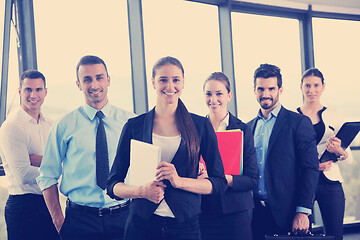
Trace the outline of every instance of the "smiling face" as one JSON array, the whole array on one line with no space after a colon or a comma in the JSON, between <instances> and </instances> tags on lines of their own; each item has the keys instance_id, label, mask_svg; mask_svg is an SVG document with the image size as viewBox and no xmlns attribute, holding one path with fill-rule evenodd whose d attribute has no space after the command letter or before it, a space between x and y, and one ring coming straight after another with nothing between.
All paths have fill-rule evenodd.
<instances>
[{"instance_id":1,"label":"smiling face","mask_svg":"<svg viewBox=\"0 0 360 240\"><path fill-rule=\"evenodd\" d=\"M19 88L19 94L21 98L21 107L30 115L36 118L40 112L41 106L42 105L47 94L47 90L44 85L44 81L40 78L33 79L27 78L25 78L22 83L21 88Z\"/></svg>"},{"instance_id":2,"label":"smiling face","mask_svg":"<svg viewBox=\"0 0 360 240\"><path fill-rule=\"evenodd\" d=\"M310 102L308 103L316 102L320 102L320 98L323 91L324 91L325 85L324 83L323 85L321 78L316 76L308 76L304 78L303 81L301 85L301 89L304 97L305 102Z\"/></svg>"},{"instance_id":3,"label":"smiling face","mask_svg":"<svg viewBox=\"0 0 360 240\"><path fill-rule=\"evenodd\" d=\"M77 85L81 91L83 91L85 98L86 103L92 107L98 110L105 106L108 100L107 97L108 87L110 84L110 77L107 73L104 64L88 64L86 65L80 65L78 72L78 77L79 81L77 81Z\"/></svg>"},{"instance_id":4,"label":"smiling face","mask_svg":"<svg viewBox=\"0 0 360 240\"><path fill-rule=\"evenodd\" d=\"M268 112L271 112L279 103L279 96L282 92L282 87L280 88L278 87L277 82L277 77L263 78L260 77L256 79L256 84L254 90L254 92L259 103L262 109Z\"/></svg>"},{"instance_id":5,"label":"smiling face","mask_svg":"<svg viewBox=\"0 0 360 240\"><path fill-rule=\"evenodd\" d=\"M226 114L227 110L227 105L231 98L232 94L231 92L228 92L224 83L220 81L216 80L210 80L208 81L207 81L204 87L205 97L205 101L209 109L209 111L215 114L221 113Z\"/></svg>"},{"instance_id":6,"label":"smiling face","mask_svg":"<svg viewBox=\"0 0 360 240\"><path fill-rule=\"evenodd\" d=\"M157 104L172 104L177 103L182 91L184 84L184 77L181 69L173 64L167 64L158 68L155 75L152 79L152 83L157 95Z\"/></svg>"}]
</instances>

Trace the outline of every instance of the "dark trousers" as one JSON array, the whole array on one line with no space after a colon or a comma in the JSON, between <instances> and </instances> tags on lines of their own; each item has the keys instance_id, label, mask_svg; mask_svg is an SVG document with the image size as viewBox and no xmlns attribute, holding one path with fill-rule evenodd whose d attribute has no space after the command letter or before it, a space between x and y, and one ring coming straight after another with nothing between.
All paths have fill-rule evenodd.
<instances>
[{"instance_id":1,"label":"dark trousers","mask_svg":"<svg viewBox=\"0 0 360 240\"><path fill-rule=\"evenodd\" d=\"M327 235L334 236L336 240L343 240L343 222L345 207L345 198L342 186L340 182L327 180L325 176L320 175L319 182L316 193L316 199L318 203L322 217L325 233Z\"/></svg>"},{"instance_id":2,"label":"dark trousers","mask_svg":"<svg viewBox=\"0 0 360 240\"><path fill-rule=\"evenodd\" d=\"M62 240L123 240L124 232L124 228L129 211L129 207L128 206L117 209L113 211L109 211L99 212L99 208L95 208L77 205L73 203L69 204L68 202L65 213L65 220L63 225L60 231L60 235Z\"/></svg>"},{"instance_id":3,"label":"dark trousers","mask_svg":"<svg viewBox=\"0 0 360 240\"><path fill-rule=\"evenodd\" d=\"M252 240L252 235L250 222L249 211L247 210L238 212L225 214L218 214L210 215L200 214L199 220L202 240Z\"/></svg>"},{"instance_id":4,"label":"dark trousers","mask_svg":"<svg viewBox=\"0 0 360 240\"><path fill-rule=\"evenodd\" d=\"M33 240L56 240L60 238L53 223L50 215L42 195L32 194L25 194L23 195L9 195L5 208L5 222L6 220L8 239L11 240L22 240L26 239Z\"/></svg>"},{"instance_id":5,"label":"dark trousers","mask_svg":"<svg viewBox=\"0 0 360 240\"><path fill-rule=\"evenodd\" d=\"M125 240L166 240L200 240L200 232L198 220L198 216L189 219L184 222L180 223L174 218L167 217L163 217L153 214L149 219L145 219L139 216L130 213L126 226L125 233Z\"/></svg>"},{"instance_id":6,"label":"dark trousers","mask_svg":"<svg viewBox=\"0 0 360 240\"><path fill-rule=\"evenodd\" d=\"M253 209L251 226L252 226L253 239L256 240L264 240L266 235L283 234L287 235L288 232L291 232L291 226L287 227L286 229L282 228L281 228L277 225L273 216L268 206L264 206L259 202L261 201L254 200L255 204L255 208Z\"/></svg>"}]
</instances>

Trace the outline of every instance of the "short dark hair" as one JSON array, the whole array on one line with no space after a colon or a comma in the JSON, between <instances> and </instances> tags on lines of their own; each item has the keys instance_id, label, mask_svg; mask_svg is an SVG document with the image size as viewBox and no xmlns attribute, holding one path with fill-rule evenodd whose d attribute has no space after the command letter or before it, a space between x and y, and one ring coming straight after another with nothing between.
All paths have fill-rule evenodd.
<instances>
[{"instance_id":1,"label":"short dark hair","mask_svg":"<svg viewBox=\"0 0 360 240\"><path fill-rule=\"evenodd\" d=\"M40 78L42 79L44 83L44 87L46 87L46 82L45 77L42 73L37 70L33 69L32 69L24 71L20 76L20 78L19 85L21 89L23 82L25 78L34 79Z\"/></svg>"},{"instance_id":2,"label":"short dark hair","mask_svg":"<svg viewBox=\"0 0 360 240\"><path fill-rule=\"evenodd\" d=\"M203 91L204 91L206 83L211 80L215 80L224 83L226 90L227 88L227 90L229 94L231 90L230 86L230 82L228 78L224 73L220 72L212 72L209 77L204 81L203 87Z\"/></svg>"},{"instance_id":3,"label":"short dark hair","mask_svg":"<svg viewBox=\"0 0 360 240\"><path fill-rule=\"evenodd\" d=\"M301 84L302 84L305 77L311 76L315 76L320 78L322 82L323 85L324 83L324 79L323 75L320 70L317 70L319 69L312 67L314 68L310 68L305 71L302 76L301 80Z\"/></svg>"},{"instance_id":4,"label":"short dark hair","mask_svg":"<svg viewBox=\"0 0 360 240\"><path fill-rule=\"evenodd\" d=\"M154 65L152 71L152 78L155 78L156 74L156 71L161 67L168 64L171 64L178 67L182 72L183 76L184 74L184 69L180 61L176 58L170 56L166 56L159 59Z\"/></svg>"},{"instance_id":5,"label":"short dark hair","mask_svg":"<svg viewBox=\"0 0 360 240\"><path fill-rule=\"evenodd\" d=\"M282 84L282 76L280 72L280 68L274 65L265 63L267 64L262 64L255 70L254 77L254 88L256 85L256 79L260 77L266 79L272 77L277 77L277 82L278 88L281 88Z\"/></svg>"},{"instance_id":6,"label":"short dark hair","mask_svg":"<svg viewBox=\"0 0 360 240\"><path fill-rule=\"evenodd\" d=\"M79 61L76 67L77 82L78 80L79 82L78 70L79 72L79 67L82 65L102 64L104 65L106 72L107 76L108 74L107 67L104 61L99 57L91 55L85 55L87 56L83 56Z\"/></svg>"}]
</instances>

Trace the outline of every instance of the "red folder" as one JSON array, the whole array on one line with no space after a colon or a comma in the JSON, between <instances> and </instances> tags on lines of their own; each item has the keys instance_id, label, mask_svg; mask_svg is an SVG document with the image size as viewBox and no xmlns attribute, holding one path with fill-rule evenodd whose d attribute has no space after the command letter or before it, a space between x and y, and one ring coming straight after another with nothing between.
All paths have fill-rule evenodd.
<instances>
[{"instance_id":1,"label":"red folder","mask_svg":"<svg viewBox=\"0 0 360 240\"><path fill-rule=\"evenodd\" d=\"M218 142L218 146L221 157L224 167L225 175L243 175L243 132L239 129L235 130L231 130L220 132L216 132ZM206 166L204 161L201 156L201 162Z\"/></svg>"}]
</instances>

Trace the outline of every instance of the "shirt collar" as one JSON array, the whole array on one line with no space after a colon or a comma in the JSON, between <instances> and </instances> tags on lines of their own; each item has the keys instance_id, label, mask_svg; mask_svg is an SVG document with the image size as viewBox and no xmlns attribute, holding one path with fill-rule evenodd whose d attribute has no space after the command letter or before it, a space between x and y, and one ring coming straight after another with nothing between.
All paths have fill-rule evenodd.
<instances>
[{"instance_id":1,"label":"shirt collar","mask_svg":"<svg viewBox=\"0 0 360 240\"><path fill-rule=\"evenodd\" d=\"M228 128L229 122L229 115L230 115L228 111L227 114L225 118L224 118L222 122L220 122L218 129L215 131L221 131L226 130L227 126ZM206 115L207 118L209 118L209 115Z\"/></svg>"},{"instance_id":2,"label":"shirt collar","mask_svg":"<svg viewBox=\"0 0 360 240\"><path fill-rule=\"evenodd\" d=\"M25 121L34 122L32 123L37 123L37 120L35 119L31 116L21 107L19 109L19 113L22 119L24 119ZM43 121L47 120L46 119L42 113L40 112L39 122Z\"/></svg>"},{"instance_id":3,"label":"shirt collar","mask_svg":"<svg viewBox=\"0 0 360 240\"><path fill-rule=\"evenodd\" d=\"M95 118L97 111L102 111L105 117L108 117L110 114L111 108L111 104L110 106L109 101L102 109L98 110L94 108L87 104L85 104L83 108L85 112L89 118L89 119L93 120Z\"/></svg>"},{"instance_id":4,"label":"shirt collar","mask_svg":"<svg viewBox=\"0 0 360 240\"><path fill-rule=\"evenodd\" d=\"M219 127L220 129L220 126L224 126L226 130L226 126L227 128L229 124L229 112L227 112L227 114L223 121L220 123Z\"/></svg>"},{"instance_id":5,"label":"shirt collar","mask_svg":"<svg viewBox=\"0 0 360 240\"><path fill-rule=\"evenodd\" d=\"M277 118L278 115L280 111L282 105L281 104L277 104L279 105L275 107L271 112L271 117L269 119L273 116L273 117ZM258 118L260 118L264 119L264 118L261 112L261 108L258 113Z\"/></svg>"}]
</instances>

